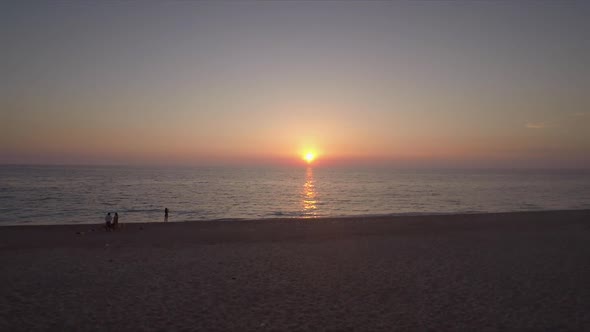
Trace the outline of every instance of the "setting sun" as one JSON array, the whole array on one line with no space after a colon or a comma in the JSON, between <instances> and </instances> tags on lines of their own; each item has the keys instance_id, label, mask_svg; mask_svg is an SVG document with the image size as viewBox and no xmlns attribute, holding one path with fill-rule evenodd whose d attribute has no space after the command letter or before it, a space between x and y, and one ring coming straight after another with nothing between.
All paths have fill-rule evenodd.
<instances>
[{"instance_id":1,"label":"setting sun","mask_svg":"<svg viewBox=\"0 0 590 332\"><path fill-rule=\"evenodd\" d=\"M315 158L315 154L312 152L308 152L304 155L303 159L308 163L312 163Z\"/></svg>"}]
</instances>

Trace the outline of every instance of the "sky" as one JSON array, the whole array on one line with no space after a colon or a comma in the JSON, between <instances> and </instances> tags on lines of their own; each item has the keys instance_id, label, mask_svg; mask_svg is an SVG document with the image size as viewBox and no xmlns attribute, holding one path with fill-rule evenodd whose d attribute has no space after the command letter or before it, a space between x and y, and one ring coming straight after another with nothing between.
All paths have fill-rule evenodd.
<instances>
[{"instance_id":1,"label":"sky","mask_svg":"<svg viewBox=\"0 0 590 332\"><path fill-rule=\"evenodd\" d=\"M157 1L117 2L3 1L0 5L0 72L0 164L131 164L135 165L298 164L306 151L314 151L318 165L387 165L407 167L497 167L590 168L590 4L582 2L554 1L511 2L377 1L261 1L193 2Z\"/></svg>"}]
</instances>

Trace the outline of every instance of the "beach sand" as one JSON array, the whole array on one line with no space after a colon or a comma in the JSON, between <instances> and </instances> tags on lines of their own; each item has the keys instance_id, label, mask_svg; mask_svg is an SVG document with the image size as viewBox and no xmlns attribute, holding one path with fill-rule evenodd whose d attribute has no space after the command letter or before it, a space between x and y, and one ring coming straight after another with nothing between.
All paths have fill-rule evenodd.
<instances>
[{"instance_id":1,"label":"beach sand","mask_svg":"<svg viewBox=\"0 0 590 332\"><path fill-rule=\"evenodd\" d=\"M121 231L107 233L97 225L0 227L0 331L183 330L332 330L435 331L456 330L491 331L590 331L590 210L489 214L255 221L225 221L155 224L129 224Z\"/></svg>"}]
</instances>

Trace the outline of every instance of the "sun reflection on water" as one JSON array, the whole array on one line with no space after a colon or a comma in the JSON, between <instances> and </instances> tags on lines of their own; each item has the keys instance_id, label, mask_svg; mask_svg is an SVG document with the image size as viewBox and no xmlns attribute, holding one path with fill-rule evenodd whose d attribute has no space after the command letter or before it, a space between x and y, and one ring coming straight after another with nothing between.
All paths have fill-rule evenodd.
<instances>
[{"instance_id":1,"label":"sun reflection on water","mask_svg":"<svg viewBox=\"0 0 590 332\"><path fill-rule=\"evenodd\" d=\"M310 167L308 167L306 173L306 181L303 187L302 195L303 213L303 217L313 217L317 216L317 206L318 202L317 197L317 193L315 187L315 183L313 175L313 169Z\"/></svg>"}]
</instances>

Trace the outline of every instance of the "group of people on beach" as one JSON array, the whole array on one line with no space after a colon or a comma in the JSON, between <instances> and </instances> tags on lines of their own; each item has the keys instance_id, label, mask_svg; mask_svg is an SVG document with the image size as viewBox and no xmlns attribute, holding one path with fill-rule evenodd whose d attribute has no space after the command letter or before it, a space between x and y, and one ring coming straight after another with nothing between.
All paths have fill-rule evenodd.
<instances>
[{"instance_id":1,"label":"group of people on beach","mask_svg":"<svg viewBox=\"0 0 590 332\"><path fill-rule=\"evenodd\" d=\"M117 212L114 213L114 216L111 216L111 212L108 212L106 216L105 217L105 227L107 231L111 231L117 229L119 225L119 217ZM168 208L165 208L164 213L164 218L165 222L168 222L169 211Z\"/></svg>"}]
</instances>

